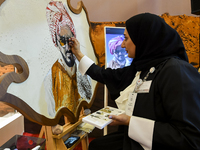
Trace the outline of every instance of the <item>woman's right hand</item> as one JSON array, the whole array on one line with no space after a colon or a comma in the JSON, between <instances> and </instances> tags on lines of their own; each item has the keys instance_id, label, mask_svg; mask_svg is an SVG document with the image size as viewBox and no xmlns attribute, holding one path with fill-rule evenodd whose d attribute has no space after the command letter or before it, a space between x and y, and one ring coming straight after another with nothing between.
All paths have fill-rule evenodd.
<instances>
[{"instance_id":1,"label":"woman's right hand","mask_svg":"<svg viewBox=\"0 0 200 150\"><path fill-rule=\"evenodd\" d=\"M75 37L71 37L69 40L69 45L73 54L75 55L78 60L79 62L83 56L84 56L80 50L80 45L78 41Z\"/></svg>"}]
</instances>

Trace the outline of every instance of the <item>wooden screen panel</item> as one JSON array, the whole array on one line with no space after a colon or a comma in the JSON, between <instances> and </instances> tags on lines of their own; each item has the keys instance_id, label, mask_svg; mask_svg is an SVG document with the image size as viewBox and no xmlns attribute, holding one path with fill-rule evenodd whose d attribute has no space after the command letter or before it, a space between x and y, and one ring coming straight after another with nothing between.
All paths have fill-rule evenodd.
<instances>
[{"instance_id":1,"label":"wooden screen panel","mask_svg":"<svg viewBox=\"0 0 200 150\"><path fill-rule=\"evenodd\" d=\"M168 13L164 13L164 14L160 16L165 20L167 24L168 24L178 32L182 39L188 56L189 57L189 61L195 68L199 68L199 42L200 22L200 18L198 17L182 15L172 16ZM91 35L94 46L97 54L99 58L99 62L101 66L105 65L105 51L104 32L104 27L107 26L125 27L125 22L91 22L92 30L92 35Z\"/></svg>"}]
</instances>

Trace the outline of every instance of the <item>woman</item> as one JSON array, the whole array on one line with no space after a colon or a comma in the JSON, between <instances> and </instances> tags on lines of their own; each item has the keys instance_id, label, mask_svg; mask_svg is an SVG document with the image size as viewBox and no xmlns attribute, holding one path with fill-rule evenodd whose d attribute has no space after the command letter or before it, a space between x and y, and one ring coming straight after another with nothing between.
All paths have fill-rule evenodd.
<instances>
[{"instance_id":1,"label":"woman","mask_svg":"<svg viewBox=\"0 0 200 150\"><path fill-rule=\"evenodd\" d=\"M92 62L85 61L89 59L80 52L79 43L75 38L71 39L74 43L71 42L72 50L80 62L80 71L84 73L83 67L86 67L86 73L94 79L107 85L113 99L116 99L118 107L126 110L126 115L114 116L110 116L113 120L112 125L124 125L119 131L94 140L90 143L89 150L106 150L147 150L151 149L156 150L185 150L200 149L200 116L200 75L193 66L189 64L185 49L181 39L177 32L165 23L163 19L153 14L145 13L134 16L126 21L126 29L124 33L125 39L121 46L125 48L129 57L134 58L131 66L120 69L113 70L108 68L106 70L97 66Z\"/></svg>"}]
</instances>

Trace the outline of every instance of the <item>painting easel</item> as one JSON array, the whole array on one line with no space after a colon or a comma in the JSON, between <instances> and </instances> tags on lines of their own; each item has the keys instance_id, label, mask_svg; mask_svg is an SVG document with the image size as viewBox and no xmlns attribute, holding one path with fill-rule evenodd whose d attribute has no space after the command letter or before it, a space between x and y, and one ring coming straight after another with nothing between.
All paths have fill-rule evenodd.
<instances>
[{"instance_id":1,"label":"painting easel","mask_svg":"<svg viewBox=\"0 0 200 150\"><path fill-rule=\"evenodd\" d=\"M46 146L47 150L73 150L81 141L82 146L82 150L87 150L88 148L89 143L88 140L88 135L89 134L85 133L80 136L80 138L72 147L68 148L65 146L64 141L68 139L66 138L69 138L72 132L74 132L77 128L82 122L82 118L84 117L83 112L84 111L82 108L79 119L76 123L72 124L73 123L68 122L67 117L65 117L65 125L63 127L63 133L62 133L58 135L53 135L52 132L52 127L50 126L42 126L39 136L39 138L42 138L44 134L46 141Z\"/></svg>"}]
</instances>

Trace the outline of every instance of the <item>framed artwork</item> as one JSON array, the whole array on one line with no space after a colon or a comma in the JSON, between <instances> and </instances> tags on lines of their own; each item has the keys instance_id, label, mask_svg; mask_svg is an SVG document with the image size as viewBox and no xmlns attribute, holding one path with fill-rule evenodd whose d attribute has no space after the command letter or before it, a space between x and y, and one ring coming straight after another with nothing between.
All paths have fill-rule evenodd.
<instances>
[{"instance_id":1,"label":"framed artwork","mask_svg":"<svg viewBox=\"0 0 200 150\"><path fill-rule=\"evenodd\" d=\"M105 63L107 68L117 69L118 68L122 68L131 64L132 60L132 58L129 58L127 53L125 49L126 48L122 48L121 45L124 39L124 33L125 27L113 27L105 26L104 29L105 45L106 63Z\"/></svg>"},{"instance_id":2,"label":"framed artwork","mask_svg":"<svg viewBox=\"0 0 200 150\"><path fill-rule=\"evenodd\" d=\"M4 66L7 65L14 65L16 72L7 73L0 77L0 100L16 109L28 119L42 125L56 125L62 115L66 116L70 122L74 123L79 119L79 115L82 108L90 108L94 100L97 84L98 83L86 75L82 75L78 70L78 62L70 49L68 43L70 37L76 37L80 43L80 47L82 52L98 64L98 60L95 53L93 45L90 38L90 24L86 8L80 0L77 10L70 5L70 0L65 1L63 0L58 1L42 0L30 1L32 0L21 0L17 1L11 0L5 0L0 6L0 64Z\"/></svg>"}]
</instances>

